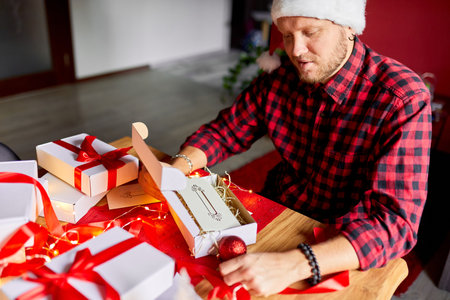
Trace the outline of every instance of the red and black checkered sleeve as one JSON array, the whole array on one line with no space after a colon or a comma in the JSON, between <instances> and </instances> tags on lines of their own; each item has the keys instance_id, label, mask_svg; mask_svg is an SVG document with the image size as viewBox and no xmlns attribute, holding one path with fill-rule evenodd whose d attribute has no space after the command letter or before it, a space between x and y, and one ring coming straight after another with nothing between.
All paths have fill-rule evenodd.
<instances>
[{"instance_id":1,"label":"red and black checkered sleeve","mask_svg":"<svg viewBox=\"0 0 450 300\"><path fill-rule=\"evenodd\" d=\"M208 161L207 166L212 166L226 159L231 156L245 151L249 149L253 142L260 138L266 133L264 127L259 125L262 120L261 111L259 108L261 99L258 95L264 87L263 78L256 78L252 84L239 95L231 107L225 109L220 111L216 119L208 123L201 126L197 131L187 138L181 147L182 148L188 145L201 149L206 155Z\"/></svg>"},{"instance_id":2,"label":"red and black checkered sleeve","mask_svg":"<svg viewBox=\"0 0 450 300\"><path fill-rule=\"evenodd\" d=\"M371 185L364 195L363 201L353 209L352 215L356 216L369 215L364 218L356 218L343 227L343 234L350 240L356 251L360 261L361 269L365 270L370 268L384 266L389 260L405 255L413 248L417 241L417 234L420 220L427 196L427 185L430 153L431 135L431 116L430 99L428 91L422 88L418 91L411 92L411 96L396 99L393 105L392 112L383 122L383 136L375 158L375 168L369 171L368 175L371 180ZM360 214L364 210L367 214Z\"/></svg>"}]
</instances>

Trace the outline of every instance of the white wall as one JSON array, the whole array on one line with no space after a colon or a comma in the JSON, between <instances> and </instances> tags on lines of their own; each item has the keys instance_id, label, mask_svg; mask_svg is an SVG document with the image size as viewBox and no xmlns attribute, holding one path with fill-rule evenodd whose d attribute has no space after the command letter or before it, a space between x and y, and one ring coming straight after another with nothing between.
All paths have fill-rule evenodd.
<instances>
[{"instance_id":1,"label":"white wall","mask_svg":"<svg viewBox=\"0 0 450 300\"><path fill-rule=\"evenodd\" d=\"M70 0L74 54L76 75L78 79L145 65L152 65L211 52L229 50L230 23L231 19L231 0L80 0Z\"/></svg>"}]
</instances>

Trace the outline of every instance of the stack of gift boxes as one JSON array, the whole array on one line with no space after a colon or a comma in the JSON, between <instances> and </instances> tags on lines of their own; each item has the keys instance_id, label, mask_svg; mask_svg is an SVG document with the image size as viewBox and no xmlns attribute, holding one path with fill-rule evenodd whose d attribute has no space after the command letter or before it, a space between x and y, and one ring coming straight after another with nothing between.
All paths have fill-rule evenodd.
<instances>
[{"instance_id":1,"label":"stack of gift boxes","mask_svg":"<svg viewBox=\"0 0 450 300\"><path fill-rule=\"evenodd\" d=\"M79 134L64 139L40 145L36 147L37 160L40 167L49 172L41 178L48 182L48 190L52 205L59 220L71 223L75 223L86 214L88 210L102 199L110 189L133 180L137 178L139 162L134 156L128 155L124 151L120 154L113 155L118 152L116 148L100 140L86 134Z\"/></svg>"},{"instance_id":2,"label":"stack of gift boxes","mask_svg":"<svg viewBox=\"0 0 450 300\"><path fill-rule=\"evenodd\" d=\"M127 154L128 149L118 149L87 134L80 134L64 139L36 146L37 160L6 162L0 162L0 224L0 252L12 235L22 226L30 221L35 222L38 215L44 216L41 195L34 184L14 182L15 176L25 175L39 181L47 191L57 218L61 221L75 223L103 198L110 189L136 179L138 175L139 161L136 157ZM65 293L74 293L82 298L100 299L104 297L105 287L111 287L112 293L124 299L154 299L172 286L174 271L174 260L147 243L140 242L122 228L113 228L65 253L54 258L37 272L31 271L24 276L29 279L19 278L9 281L1 287L1 294L10 300L21 296L31 300L45 295L57 298ZM69 285L63 284L57 290L47 285L56 285L55 274L69 274ZM82 255L87 262L96 262L92 270L74 268ZM25 256L16 254L0 261L0 268L11 262L23 262ZM38 179L38 165L48 172ZM115 244L121 244L125 239L130 241L127 247L117 248ZM24 246L33 246L33 238ZM93 274L99 274L97 281L92 279ZM87 256L83 249L90 249Z\"/></svg>"},{"instance_id":3,"label":"stack of gift boxes","mask_svg":"<svg viewBox=\"0 0 450 300\"><path fill-rule=\"evenodd\" d=\"M121 228L113 228L65 253L54 258L44 266L42 272L27 272L28 279L20 278L8 282L1 287L1 291L9 300L21 296L25 299L30 299L50 293L51 298L58 298L63 295L57 293L73 293L81 298L100 299L110 290L125 299L154 299L162 293L169 294L173 292L174 260L148 244L139 242L130 234ZM135 157L127 154L128 149L118 149L87 134L79 134L74 136L36 146L37 161L0 162L0 172L8 172L24 174L38 180L47 190L52 206L58 220L75 224L113 188L138 178L139 160ZM189 179L176 169L161 166L144 141L148 133L146 126L142 123L134 123L132 127L132 138L133 146L145 168L149 171L146 175L150 184L144 180L146 176L139 176L139 182L146 191L157 192L165 198L175 221L187 243L192 255L196 258L211 254L216 241L226 236L233 235L240 237L248 244L256 243L257 224L245 208L223 182L220 177L210 176L203 178L212 186L219 185L239 212L242 220L232 227L205 233L183 201L179 198ZM40 194L32 184L20 183L6 183L0 179L0 251L11 234L28 221L36 222L37 215L43 216L43 207ZM69 279L67 284L53 290L49 285L55 284L48 278L59 278L54 274L66 274L61 276ZM92 261L91 270L80 271L80 267ZM48 173L38 178L38 165ZM120 246L126 239L130 245L124 247ZM92 279L93 270L100 278ZM38 293L43 286L44 292Z\"/></svg>"}]
</instances>

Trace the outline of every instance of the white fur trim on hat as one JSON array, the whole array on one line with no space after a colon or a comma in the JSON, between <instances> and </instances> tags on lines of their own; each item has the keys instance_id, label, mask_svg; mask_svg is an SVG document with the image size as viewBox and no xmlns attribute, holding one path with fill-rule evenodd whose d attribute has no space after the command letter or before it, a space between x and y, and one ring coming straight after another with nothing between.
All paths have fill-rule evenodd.
<instances>
[{"instance_id":1,"label":"white fur trim on hat","mask_svg":"<svg viewBox=\"0 0 450 300\"><path fill-rule=\"evenodd\" d=\"M256 61L259 67L264 71L270 73L281 65L281 60L278 54L274 53L270 55L269 51L264 51L256 60Z\"/></svg>"},{"instance_id":2,"label":"white fur trim on hat","mask_svg":"<svg viewBox=\"0 0 450 300\"><path fill-rule=\"evenodd\" d=\"M271 13L273 22L277 25L277 21L279 17L296 16L310 17L329 20L337 24L350 27L354 30L356 34L362 34L365 27L365 10L366 0L274 0L272 6Z\"/></svg>"}]
</instances>

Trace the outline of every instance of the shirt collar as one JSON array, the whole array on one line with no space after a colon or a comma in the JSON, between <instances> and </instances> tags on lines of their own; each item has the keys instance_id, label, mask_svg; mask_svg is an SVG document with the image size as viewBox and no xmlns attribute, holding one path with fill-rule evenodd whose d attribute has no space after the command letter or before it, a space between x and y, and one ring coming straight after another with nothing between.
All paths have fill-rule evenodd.
<instances>
[{"instance_id":1,"label":"shirt collar","mask_svg":"<svg viewBox=\"0 0 450 300\"><path fill-rule=\"evenodd\" d=\"M353 50L351 55L347 61L344 65L323 87L325 92L338 104L343 105L348 96L361 68L365 54L365 50L364 46L360 40L356 36Z\"/></svg>"}]
</instances>

